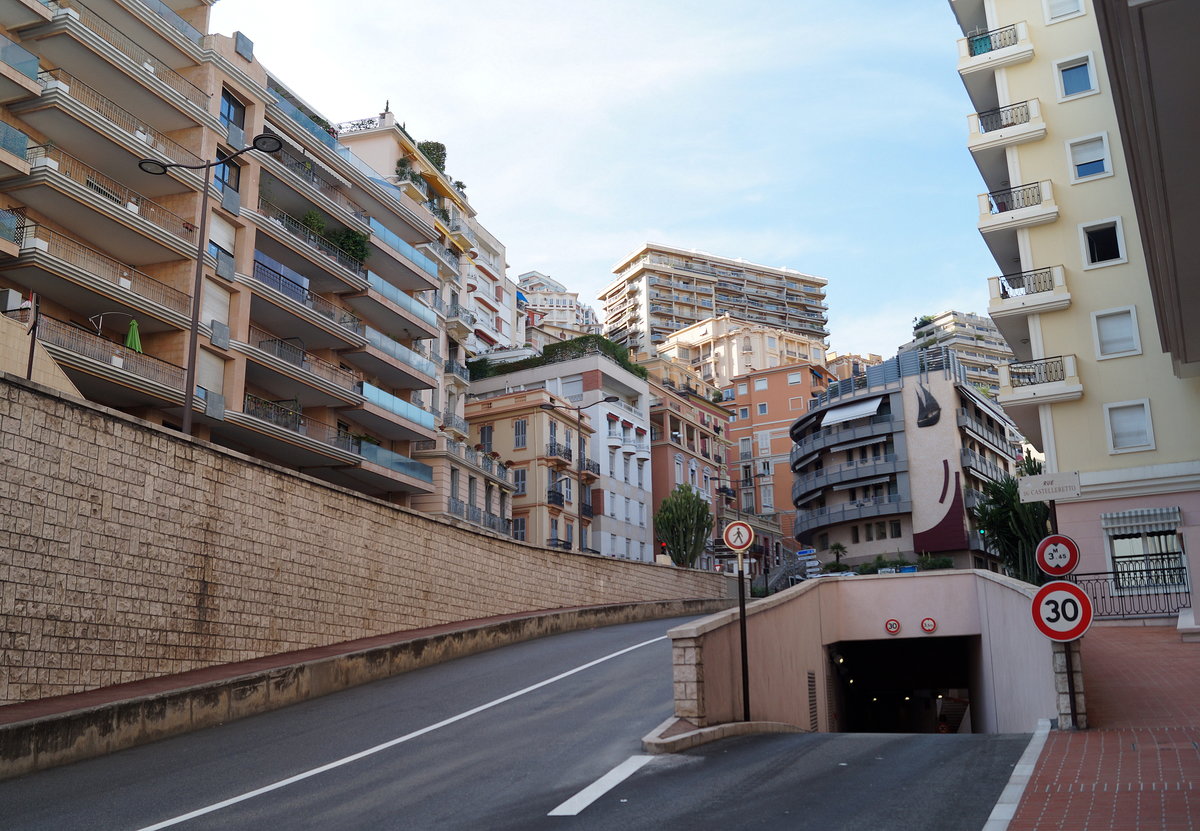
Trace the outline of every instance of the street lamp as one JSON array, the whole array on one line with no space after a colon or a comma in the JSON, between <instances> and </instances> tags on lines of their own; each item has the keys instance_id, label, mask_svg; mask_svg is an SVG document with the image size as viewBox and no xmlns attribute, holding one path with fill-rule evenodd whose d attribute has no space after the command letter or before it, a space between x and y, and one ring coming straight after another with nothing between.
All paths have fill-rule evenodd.
<instances>
[{"instance_id":1,"label":"street lamp","mask_svg":"<svg viewBox=\"0 0 1200 831\"><path fill-rule=\"evenodd\" d=\"M620 400L619 396L610 395L589 404L578 406L549 403L540 404L541 409L549 411L558 410L574 410L576 419L578 452L577 467L579 504L583 505L583 478L585 447L582 429L582 411L586 409L601 403L613 403ZM580 512L579 519L578 549L582 554L584 550L582 528L582 515Z\"/></svg>"},{"instance_id":2,"label":"street lamp","mask_svg":"<svg viewBox=\"0 0 1200 831\"><path fill-rule=\"evenodd\" d=\"M234 158L252 150L270 154L278 151L284 146L278 137L264 133L255 137L250 146L229 154L222 159L200 164L165 163L155 159L144 158L139 161L138 166L143 172L153 175L165 175L169 169L178 168L204 171L204 179L197 246L194 285L192 296L192 310L185 376L184 407L181 432L190 435L192 426L200 311L203 282L203 258L207 248L206 233L211 172L213 168L227 163Z\"/></svg>"}]
</instances>

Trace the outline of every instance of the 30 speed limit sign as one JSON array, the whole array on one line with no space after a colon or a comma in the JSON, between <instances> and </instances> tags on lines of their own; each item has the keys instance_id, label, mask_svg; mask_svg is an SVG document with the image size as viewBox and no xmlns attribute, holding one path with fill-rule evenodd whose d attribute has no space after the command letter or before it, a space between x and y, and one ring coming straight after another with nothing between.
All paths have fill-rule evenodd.
<instances>
[{"instance_id":1,"label":"30 speed limit sign","mask_svg":"<svg viewBox=\"0 0 1200 831\"><path fill-rule=\"evenodd\" d=\"M1036 594L1032 603L1032 614L1036 626L1044 635L1054 641L1067 642L1080 638L1092 624L1093 616L1092 602L1086 592L1076 584L1065 581L1053 581L1042 586Z\"/></svg>"}]
</instances>

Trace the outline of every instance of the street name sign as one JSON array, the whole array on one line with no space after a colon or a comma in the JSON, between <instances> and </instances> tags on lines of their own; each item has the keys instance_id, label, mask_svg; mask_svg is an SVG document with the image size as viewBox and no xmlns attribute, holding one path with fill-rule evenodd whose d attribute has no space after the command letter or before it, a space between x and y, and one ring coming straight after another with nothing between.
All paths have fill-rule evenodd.
<instances>
[{"instance_id":1,"label":"street name sign","mask_svg":"<svg viewBox=\"0 0 1200 831\"><path fill-rule=\"evenodd\" d=\"M1049 474L1018 477L1019 497L1021 502L1025 503L1054 500L1062 498L1078 497L1080 493L1079 472L1075 471Z\"/></svg>"},{"instance_id":2,"label":"street name sign","mask_svg":"<svg viewBox=\"0 0 1200 831\"><path fill-rule=\"evenodd\" d=\"M1054 641L1069 642L1079 638L1089 629L1093 619L1093 606L1090 598L1084 590L1074 583L1063 581L1054 581L1041 586L1032 602L1032 612L1034 623L1042 634Z\"/></svg>"},{"instance_id":3,"label":"street name sign","mask_svg":"<svg viewBox=\"0 0 1200 831\"><path fill-rule=\"evenodd\" d=\"M1046 537L1039 542L1035 554L1036 563L1043 572L1053 577L1061 577L1071 573L1078 567L1080 560L1080 552L1078 544L1071 538L1065 535L1053 534Z\"/></svg>"}]
</instances>

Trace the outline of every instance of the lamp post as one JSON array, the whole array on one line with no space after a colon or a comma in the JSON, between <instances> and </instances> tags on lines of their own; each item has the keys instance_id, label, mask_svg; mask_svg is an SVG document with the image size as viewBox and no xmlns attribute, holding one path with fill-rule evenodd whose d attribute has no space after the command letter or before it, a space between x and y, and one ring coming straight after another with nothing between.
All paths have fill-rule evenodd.
<instances>
[{"instance_id":1,"label":"lamp post","mask_svg":"<svg viewBox=\"0 0 1200 831\"><path fill-rule=\"evenodd\" d=\"M207 246L206 234L208 213L209 193L213 168L223 165L238 156L253 150L270 154L282 149L282 142L278 137L264 133L255 137L250 146L231 153L222 159L200 164L165 163L155 159L141 159L137 166L144 172L154 175L165 175L169 169L178 168L204 171L204 178L198 235L190 328L185 375L184 406L181 429L183 433L191 435L195 390L196 360L198 347L199 321L203 283L203 259Z\"/></svg>"},{"instance_id":2,"label":"lamp post","mask_svg":"<svg viewBox=\"0 0 1200 831\"><path fill-rule=\"evenodd\" d=\"M578 494L579 504L583 505L583 477L585 448L584 437L582 431L582 411L586 409L601 403L613 403L621 400L618 396L610 395L589 404L578 406L544 403L540 405L541 409L549 411L558 410L571 410L575 412L578 456L577 460ZM580 512L579 517L580 532L577 538L577 546L580 553L584 550L582 530L582 515Z\"/></svg>"}]
</instances>

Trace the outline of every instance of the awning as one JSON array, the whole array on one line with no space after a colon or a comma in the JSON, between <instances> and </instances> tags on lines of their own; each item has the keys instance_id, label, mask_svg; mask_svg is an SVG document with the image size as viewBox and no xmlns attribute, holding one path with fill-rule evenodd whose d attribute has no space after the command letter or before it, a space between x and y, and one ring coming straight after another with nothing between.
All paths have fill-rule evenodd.
<instances>
[{"instance_id":1,"label":"awning","mask_svg":"<svg viewBox=\"0 0 1200 831\"><path fill-rule=\"evenodd\" d=\"M831 446L827 448L828 452L836 452L848 450L871 445L884 443L889 439L889 435L882 435L873 438L845 443Z\"/></svg>"},{"instance_id":2,"label":"awning","mask_svg":"<svg viewBox=\"0 0 1200 831\"><path fill-rule=\"evenodd\" d=\"M1134 533L1175 532L1181 523L1181 511L1179 507L1158 508L1138 509L1120 512L1101 513L1101 522L1103 530L1110 535Z\"/></svg>"},{"instance_id":3,"label":"awning","mask_svg":"<svg viewBox=\"0 0 1200 831\"><path fill-rule=\"evenodd\" d=\"M864 400L857 401L828 410L824 415L821 422L821 426L825 427L874 414L878 410L882 400L882 395Z\"/></svg>"},{"instance_id":4,"label":"awning","mask_svg":"<svg viewBox=\"0 0 1200 831\"><path fill-rule=\"evenodd\" d=\"M883 483L890 481L891 476L882 476L864 480L857 480L843 484L835 485L832 490L837 491Z\"/></svg>"}]
</instances>

